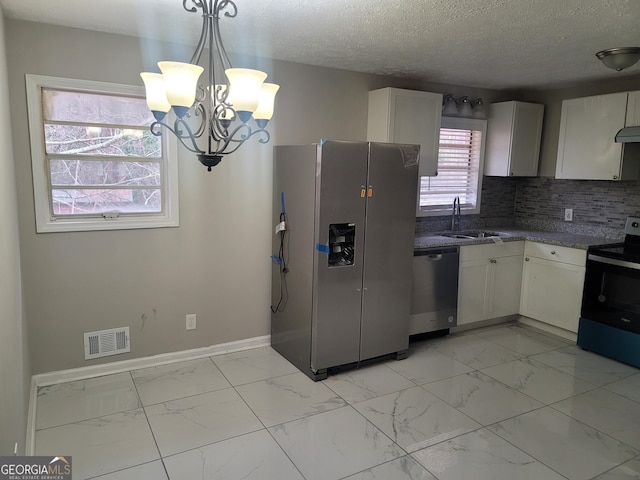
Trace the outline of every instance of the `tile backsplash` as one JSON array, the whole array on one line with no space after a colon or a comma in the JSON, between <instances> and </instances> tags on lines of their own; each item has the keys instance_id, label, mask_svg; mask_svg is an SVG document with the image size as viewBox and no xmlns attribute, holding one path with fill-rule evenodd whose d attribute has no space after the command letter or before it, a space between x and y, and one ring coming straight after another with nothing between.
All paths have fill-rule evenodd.
<instances>
[{"instance_id":1,"label":"tile backsplash","mask_svg":"<svg viewBox=\"0 0 640 480\"><path fill-rule=\"evenodd\" d=\"M517 187L515 206L516 224L534 227L537 222L544 221L550 225L549 229L574 233L580 233L611 237L618 237L622 235L627 216L640 216L640 181L557 180L549 177L520 178ZM567 222L563 220L565 208L573 208L573 222Z\"/></svg>"},{"instance_id":2,"label":"tile backsplash","mask_svg":"<svg viewBox=\"0 0 640 480\"><path fill-rule=\"evenodd\" d=\"M459 230L463 230L496 227L516 224L514 211L516 195L517 178L484 177L481 196L481 213L474 215L463 215L460 220ZM417 217L416 233L435 231L443 231L451 229L451 215L444 216Z\"/></svg>"},{"instance_id":3,"label":"tile backsplash","mask_svg":"<svg viewBox=\"0 0 640 480\"><path fill-rule=\"evenodd\" d=\"M548 177L518 178L484 177L481 202L481 213L477 215L466 215L461 218L460 229L487 228L505 226L516 226L529 229L556 231L613 238L620 238L623 234L624 224L628 216L640 216L640 181L620 181L558 180ZM417 219L416 232L440 231L451 229L451 216L423 217ZM573 208L573 222L564 222L564 208Z\"/></svg>"}]
</instances>

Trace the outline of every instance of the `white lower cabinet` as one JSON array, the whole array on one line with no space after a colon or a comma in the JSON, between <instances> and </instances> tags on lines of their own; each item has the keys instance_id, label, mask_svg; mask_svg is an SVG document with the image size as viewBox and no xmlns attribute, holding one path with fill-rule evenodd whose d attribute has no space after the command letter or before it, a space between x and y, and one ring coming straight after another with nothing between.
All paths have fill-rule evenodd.
<instances>
[{"instance_id":1,"label":"white lower cabinet","mask_svg":"<svg viewBox=\"0 0 640 480\"><path fill-rule=\"evenodd\" d=\"M586 251L582 250L527 241L525 247L520 314L572 332L577 332L580 314L586 261Z\"/></svg>"},{"instance_id":2,"label":"white lower cabinet","mask_svg":"<svg viewBox=\"0 0 640 480\"><path fill-rule=\"evenodd\" d=\"M458 325L464 325L474 322L518 313L520 304L520 296L523 262L524 242L517 241L498 244L489 244L460 246L460 254L458 300Z\"/></svg>"}]
</instances>

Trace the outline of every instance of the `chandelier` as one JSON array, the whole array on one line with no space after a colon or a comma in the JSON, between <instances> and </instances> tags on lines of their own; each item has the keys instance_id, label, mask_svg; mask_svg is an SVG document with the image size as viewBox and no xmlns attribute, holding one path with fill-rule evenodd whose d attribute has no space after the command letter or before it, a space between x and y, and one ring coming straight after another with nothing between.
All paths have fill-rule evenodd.
<instances>
[{"instance_id":1,"label":"chandelier","mask_svg":"<svg viewBox=\"0 0 640 480\"><path fill-rule=\"evenodd\" d=\"M260 143L267 143L271 137L266 127L273 114L275 95L280 86L264 82L268 74L261 71L242 68L233 68L224 47L219 28L220 15L231 18L237 16L237 7L232 0L183 0L183 8L188 12L194 13L201 9L202 15L202 28L196 49L189 63L162 61L157 63L161 73L142 72L141 76L145 85L147 104L156 119L149 128L154 136L161 136L164 128L169 131L190 151L197 154L199 160L209 171L221 161L224 155L232 154L247 140L256 135ZM207 49L208 82L205 87L198 83L204 68L198 64L206 45ZM176 116L172 125L165 120L167 114L171 109ZM220 83L221 72L216 72L216 62L224 71L226 79ZM199 138L206 138L206 149L201 148L198 142Z\"/></svg>"}]
</instances>

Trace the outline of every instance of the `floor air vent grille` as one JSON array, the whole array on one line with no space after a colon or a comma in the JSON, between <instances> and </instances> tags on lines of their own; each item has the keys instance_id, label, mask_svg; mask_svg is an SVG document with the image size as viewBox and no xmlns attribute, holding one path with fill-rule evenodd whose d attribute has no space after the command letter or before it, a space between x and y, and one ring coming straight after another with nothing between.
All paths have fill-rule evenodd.
<instances>
[{"instance_id":1,"label":"floor air vent grille","mask_svg":"<svg viewBox=\"0 0 640 480\"><path fill-rule=\"evenodd\" d=\"M85 333L84 338L85 360L124 353L130 352L130 346L129 327L123 327L112 329Z\"/></svg>"}]
</instances>

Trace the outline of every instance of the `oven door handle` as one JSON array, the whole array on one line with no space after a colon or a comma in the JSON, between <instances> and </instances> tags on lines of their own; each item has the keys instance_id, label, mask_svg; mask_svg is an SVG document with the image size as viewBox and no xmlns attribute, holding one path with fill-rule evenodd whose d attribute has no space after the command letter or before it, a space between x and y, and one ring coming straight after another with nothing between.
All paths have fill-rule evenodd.
<instances>
[{"instance_id":1,"label":"oven door handle","mask_svg":"<svg viewBox=\"0 0 640 480\"><path fill-rule=\"evenodd\" d=\"M593 254L588 254L587 259L600 263L608 264L636 270L640 270L640 264L633 262L626 261L608 258Z\"/></svg>"}]
</instances>

